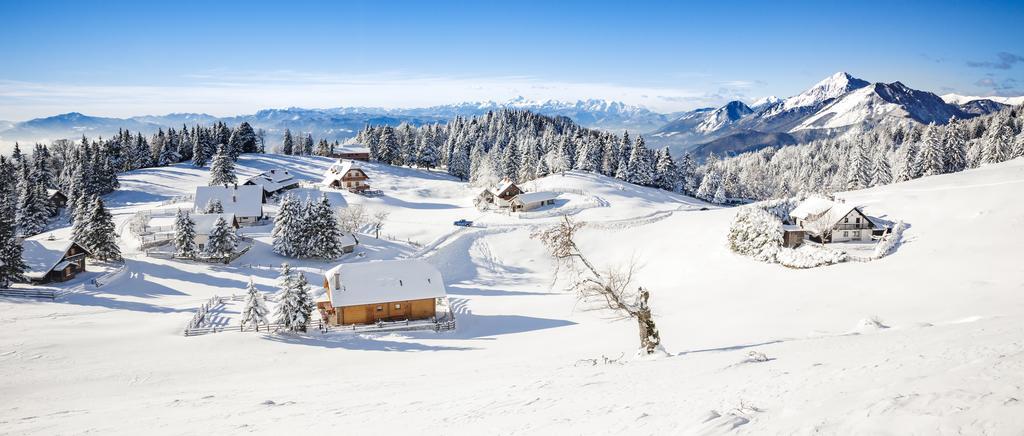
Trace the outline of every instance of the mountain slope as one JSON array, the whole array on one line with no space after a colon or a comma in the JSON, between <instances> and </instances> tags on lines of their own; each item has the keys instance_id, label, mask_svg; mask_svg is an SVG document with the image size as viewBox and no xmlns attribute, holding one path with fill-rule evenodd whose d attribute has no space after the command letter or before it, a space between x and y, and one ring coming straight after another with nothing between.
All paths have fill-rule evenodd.
<instances>
[{"instance_id":1,"label":"mountain slope","mask_svg":"<svg viewBox=\"0 0 1024 436\"><path fill-rule=\"evenodd\" d=\"M816 129L832 129L845 128L857 125L874 125L887 118L908 119L925 124L931 123L944 124L952 117L964 118L972 116L961 111L959 107L947 103L935 94L911 89L899 82L888 84L876 83L846 94L826 106L794 128L793 131Z\"/></svg>"}]
</instances>

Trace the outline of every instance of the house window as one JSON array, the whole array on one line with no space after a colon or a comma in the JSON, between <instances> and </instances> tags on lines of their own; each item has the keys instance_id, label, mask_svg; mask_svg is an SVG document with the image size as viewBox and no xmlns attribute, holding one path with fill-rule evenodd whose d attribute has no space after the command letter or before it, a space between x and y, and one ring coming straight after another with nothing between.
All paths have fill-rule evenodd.
<instances>
[{"instance_id":1,"label":"house window","mask_svg":"<svg viewBox=\"0 0 1024 436\"><path fill-rule=\"evenodd\" d=\"M848 218L844 218L844 223L849 223L849 218L847 217Z\"/></svg>"},{"instance_id":2,"label":"house window","mask_svg":"<svg viewBox=\"0 0 1024 436\"><path fill-rule=\"evenodd\" d=\"M402 304L395 304L393 309L400 310L402 306L400 305Z\"/></svg>"},{"instance_id":3,"label":"house window","mask_svg":"<svg viewBox=\"0 0 1024 436\"><path fill-rule=\"evenodd\" d=\"M860 219L859 217L855 219L855 223L857 224L860 224L861 222L861 217Z\"/></svg>"},{"instance_id":4,"label":"house window","mask_svg":"<svg viewBox=\"0 0 1024 436\"><path fill-rule=\"evenodd\" d=\"M847 231L843 231L843 237L847 237L849 236L849 232Z\"/></svg>"},{"instance_id":5,"label":"house window","mask_svg":"<svg viewBox=\"0 0 1024 436\"><path fill-rule=\"evenodd\" d=\"M376 311L380 312L383 311L383 305L377 305L376 307Z\"/></svg>"},{"instance_id":6,"label":"house window","mask_svg":"<svg viewBox=\"0 0 1024 436\"><path fill-rule=\"evenodd\" d=\"M857 238L859 238L861 232L859 230L855 230L853 233L853 236Z\"/></svg>"}]
</instances>

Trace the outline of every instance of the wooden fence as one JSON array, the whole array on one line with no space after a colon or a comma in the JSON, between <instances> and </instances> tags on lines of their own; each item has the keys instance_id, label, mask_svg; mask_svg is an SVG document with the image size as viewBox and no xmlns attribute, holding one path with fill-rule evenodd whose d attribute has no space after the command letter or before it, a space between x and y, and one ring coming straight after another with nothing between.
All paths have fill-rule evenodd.
<instances>
[{"instance_id":1,"label":"wooden fence","mask_svg":"<svg viewBox=\"0 0 1024 436\"><path fill-rule=\"evenodd\" d=\"M18 289L0 288L0 296L24 298L37 298L55 300L63 296L67 292L63 290L47 289L46 290L40 289Z\"/></svg>"},{"instance_id":2,"label":"wooden fence","mask_svg":"<svg viewBox=\"0 0 1024 436\"><path fill-rule=\"evenodd\" d=\"M332 326L320 320L312 321L306 325L306 331L318 331L324 334L331 332L379 332L433 330L437 332L454 330L457 326L454 318L442 321L430 321L420 322L407 320L364 325ZM288 328L284 324L272 323L256 327L239 325L229 326L186 327L184 335L188 337L223 332L275 332Z\"/></svg>"}]
</instances>

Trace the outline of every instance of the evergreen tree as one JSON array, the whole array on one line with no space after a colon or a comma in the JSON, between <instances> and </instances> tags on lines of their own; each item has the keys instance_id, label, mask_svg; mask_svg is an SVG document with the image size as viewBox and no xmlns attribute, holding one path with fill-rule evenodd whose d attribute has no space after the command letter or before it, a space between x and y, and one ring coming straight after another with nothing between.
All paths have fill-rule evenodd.
<instances>
[{"instance_id":1,"label":"evergreen tree","mask_svg":"<svg viewBox=\"0 0 1024 436\"><path fill-rule=\"evenodd\" d=\"M920 152L920 156L922 175L925 176L936 175L944 173L946 167L945 160L945 152L940 134L934 123L930 123L927 127L923 136L923 145Z\"/></svg>"},{"instance_id":2,"label":"evergreen tree","mask_svg":"<svg viewBox=\"0 0 1024 436\"><path fill-rule=\"evenodd\" d=\"M272 231L273 244L273 251L280 255L288 257L297 257L305 247L302 238L303 226L302 207L292 194L286 194L279 204L279 211L275 219L275 225Z\"/></svg>"},{"instance_id":3,"label":"evergreen tree","mask_svg":"<svg viewBox=\"0 0 1024 436\"><path fill-rule=\"evenodd\" d=\"M220 200L215 198L211 198L202 210L203 213L208 214L217 214L224 213L224 209L222 204Z\"/></svg>"},{"instance_id":4,"label":"evergreen tree","mask_svg":"<svg viewBox=\"0 0 1024 436\"><path fill-rule=\"evenodd\" d=\"M438 151L437 146L432 137L428 137L427 135L422 135L418 141L416 155L416 165L422 168L426 168L430 169L436 167L439 162Z\"/></svg>"},{"instance_id":5,"label":"evergreen tree","mask_svg":"<svg viewBox=\"0 0 1024 436\"><path fill-rule=\"evenodd\" d=\"M880 143L879 144L874 155L873 170L871 182L871 186L875 186L886 185L892 182L892 172L888 155L888 147Z\"/></svg>"},{"instance_id":6,"label":"evergreen tree","mask_svg":"<svg viewBox=\"0 0 1024 436\"><path fill-rule=\"evenodd\" d=\"M231 157L226 150L224 145L220 144L217 153L213 158L210 170L210 177L209 186L232 185L238 182L235 174L234 163Z\"/></svg>"},{"instance_id":7,"label":"evergreen tree","mask_svg":"<svg viewBox=\"0 0 1024 436\"><path fill-rule=\"evenodd\" d=\"M25 280L24 272L27 268L22 256L23 248L22 244L18 239L15 230L13 219L13 211L8 210L4 211L0 211L0 287L7 288L14 282L20 282Z\"/></svg>"},{"instance_id":8,"label":"evergreen tree","mask_svg":"<svg viewBox=\"0 0 1024 436\"><path fill-rule=\"evenodd\" d=\"M509 181L518 182L520 158L518 148L514 143L510 142L505 148L502 154L500 169L502 173L502 178Z\"/></svg>"},{"instance_id":9,"label":"evergreen tree","mask_svg":"<svg viewBox=\"0 0 1024 436\"><path fill-rule=\"evenodd\" d=\"M291 133L289 129L285 129L284 136L281 150L283 154L288 155L292 155L294 147L294 141Z\"/></svg>"},{"instance_id":10,"label":"evergreen tree","mask_svg":"<svg viewBox=\"0 0 1024 436\"><path fill-rule=\"evenodd\" d=\"M335 259L343 254L343 248L341 242L342 234L335 213L328 200L326 194L322 194L320 200L312 205L306 226L310 230L308 241L304 244L308 246L308 256L323 259Z\"/></svg>"},{"instance_id":11,"label":"evergreen tree","mask_svg":"<svg viewBox=\"0 0 1024 436\"><path fill-rule=\"evenodd\" d=\"M45 227L47 223L49 214L46 199L45 191L41 191L40 187L34 177L30 170L22 173L22 179L19 183L19 190L17 224L20 234L24 236L30 236L40 233Z\"/></svg>"},{"instance_id":12,"label":"evergreen tree","mask_svg":"<svg viewBox=\"0 0 1024 436\"><path fill-rule=\"evenodd\" d=\"M872 168L872 164L869 157L866 152L862 143L855 143L851 146L846 188L851 190L862 189L868 186L871 179L870 172Z\"/></svg>"},{"instance_id":13,"label":"evergreen tree","mask_svg":"<svg viewBox=\"0 0 1024 436\"><path fill-rule=\"evenodd\" d=\"M380 133L378 145L378 160L383 163L390 164L397 164L400 160L398 143L394 133L394 129L389 126L384 126Z\"/></svg>"},{"instance_id":14,"label":"evergreen tree","mask_svg":"<svg viewBox=\"0 0 1024 436\"><path fill-rule=\"evenodd\" d=\"M306 325L309 321L314 307L312 299L309 294L309 285L302 272L293 272L288 268L283 268L281 281L282 286L279 292L281 301L277 307L277 323L292 331L306 331Z\"/></svg>"},{"instance_id":15,"label":"evergreen tree","mask_svg":"<svg viewBox=\"0 0 1024 436\"><path fill-rule=\"evenodd\" d=\"M72 235L74 241L87 248L85 240L88 234L92 210L96 197L83 193L78 199L76 203L75 208L71 213L73 218Z\"/></svg>"},{"instance_id":16,"label":"evergreen tree","mask_svg":"<svg viewBox=\"0 0 1024 436\"><path fill-rule=\"evenodd\" d=\"M945 145L945 172L958 172L967 168L967 141L966 132L962 122L958 120L954 117L946 127L943 141Z\"/></svg>"},{"instance_id":17,"label":"evergreen tree","mask_svg":"<svg viewBox=\"0 0 1024 436\"><path fill-rule=\"evenodd\" d=\"M302 155L312 155L313 153L314 142L311 134L307 134L303 142Z\"/></svg>"},{"instance_id":18,"label":"evergreen tree","mask_svg":"<svg viewBox=\"0 0 1024 436\"><path fill-rule=\"evenodd\" d=\"M672 158L668 146L658 151L656 167L655 171L654 186L664 190L675 191L678 189L678 169Z\"/></svg>"},{"instance_id":19,"label":"evergreen tree","mask_svg":"<svg viewBox=\"0 0 1024 436\"><path fill-rule=\"evenodd\" d=\"M233 160L237 160L241 153L254 153L258 151L258 139L256 133L248 122L242 122L232 133L229 142L229 146L230 154Z\"/></svg>"},{"instance_id":20,"label":"evergreen tree","mask_svg":"<svg viewBox=\"0 0 1024 436\"><path fill-rule=\"evenodd\" d=\"M189 258L196 258L198 251L195 241L196 234L194 221L189 217L188 213L182 210L178 210L175 221L174 230L175 234L174 239L174 244L176 248L176 255L180 257Z\"/></svg>"},{"instance_id":21,"label":"evergreen tree","mask_svg":"<svg viewBox=\"0 0 1024 436\"><path fill-rule=\"evenodd\" d=\"M691 153L687 152L683 156L678 166L679 170L679 174L678 179L681 184L681 188L682 192L688 195L694 195L700 184L699 176L696 169L696 163Z\"/></svg>"},{"instance_id":22,"label":"evergreen tree","mask_svg":"<svg viewBox=\"0 0 1024 436\"><path fill-rule=\"evenodd\" d=\"M100 198L96 196L93 201L90 213L84 228L81 244L94 257L102 261L112 260L121 261L122 256L116 240L115 227L111 215Z\"/></svg>"},{"instance_id":23,"label":"evergreen tree","mask_svg":"<svg viewBox=\"0 0 1024 436\"><path fill-rule=\"evenodd\" d=\"M218 217L210 231L205 249L205 253L207 257L217 259L227 259L234 253L236 240L236 236L232 227L222 217Z\"/></svg>"},{"instance_id":24,"label":"evergreen tree","mask_svg":"<svg viewBox=\"0 0 1024 436\"><path fill-rule=\"evenodd\" d=\"M244 307L241 312L241 325L244 327L248 325L258 330L260 325L267 325L268 321L267 317L268 313L263 295L256 287L252 278L250 278L246 291Z\"/></svg>"}]
</instances>

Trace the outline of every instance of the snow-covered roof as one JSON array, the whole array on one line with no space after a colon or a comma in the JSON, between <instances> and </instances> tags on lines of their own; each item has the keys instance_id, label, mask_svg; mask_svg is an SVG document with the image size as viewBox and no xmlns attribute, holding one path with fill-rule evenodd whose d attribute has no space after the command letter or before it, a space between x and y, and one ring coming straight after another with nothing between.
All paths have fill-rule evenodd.
<instances>
[{"instance_id":1,"label":"snow-covered roof","mask_svg":"<svg viewBox=\"0 0 1024 436\"><path fill-rule=\"evenodd\" d=\"M341 264L325 272L330 301L334 307L339 307L400 301L406 301L445 297L445 288L441 274L435 267L419 259L347 263Z\"/></svg>"},{"instance_id":2,"label":"snow-covered roof","mask_svg":"<svg viewBox=\"0 0 1024 436\"><path fill-rule=\"evenodd\" d=\"M63 193L57 189L47 188L47 192L48 198L52 198L56 195L59 194L63 195Z\"/></svg>"},{"instance_id":3,"label":"snow-covered roof","mask_svg":"<svg viewBox=\"0 0 1024 436\"><path fill-rule=\"evenodd\" d=\"M525 205L549 200L553 200L559 196L559 193L544 191L535 192L523 193L516 196L512 201L518 203Z\"/></svg>"},{"instance_id":4,"label":"snow-covered roof","mask_svg":"<svg viewBox=\"0 0 1024 436\"><path fill-rule=\"evenodd\" d=\"M354 160L340 159L339 161L334 163L326 172L322 182L324 184L330 184L335 181L340 179L351 170L357 169L361 169ZM365 171L362 172L365 176Z\"/></svg>"},{"instance_id":5,"label":"snow-covered roof","mask_svg":"<svg viewBox=\"0 0 1024 436\"><path fill-rule=\"evenodd\" d=\"M193 221L195 233L198 235L209 235L218 218L223 218L229 225L235 221L235 215L232 213L214 213L212 214L193 214L188 217Z\"/></svg>"},{"instance_id":6,"label":"snow-covered roof","mask_svg":"<svg viewBox=\"0 0 1024 436\"><path fill-rule=\"evenodd\" d=\"M789 213L791 217L799 219L806 219L823 215L826 212L832 208L836 203L827 199L819 197L808 197Z\"/></svg>"},{"instance_id":7,"label":"snow-covered roof","mask_svg":"<svg viewBox=\"0 0 1024 436\"><path fill-rule=\"evenodd\" d=\"M504 181L492 190L492 192L495 196L499 196L512 187L516 185L511 181Z\"/></svg>"},{"instance_id":8,"label":"snow-covered roof","mask_svg":"<svg viewBox=\"0 0 1024 436\"><path fill-rule=\"evenodd\" d=\"M262 186L267 193L272 193L291 186L296 186L300 183L286 170L275 169L252 177L245 182L257 185Z\"/></svg>"},{"instance_id":9,"label":"snow-covered roof","mask_svg":"<svg viewBox=\"0 0 1024 436\"><path fill-rule=\"evenodd\" d=\"M196 209L201 210L213 199L219 200L223 207L224 213L232 213L238 217L259 217L263 215L262 203L263 195L263 187L255 185L242 185L237 187L231 186L227 187L221 186L197 186L194 202Z\"/></svg>"},{"instance_id":10,"label":"snow-covered roof","mask_svg":"<svg viewBox=\"0 0 1024 436\"><path fill-rule=\"evenodd\" d=\"M24 275L31 279L42 279L62 261L65 255L74 243L69 239L48 233L27 238L22 242L23 250L23 259L27 267Z\"/></svg>"},{"instance_id":11,"label":"snow-covered roof","mask_svg":"<svg viewBox=\"0 0 1024 436\"><path fill-rule=\"evenodd\" d=\"M369 147L359 144L349 144L335 147L335 153L369 153Z\"/></svg>"}]
</instances>

